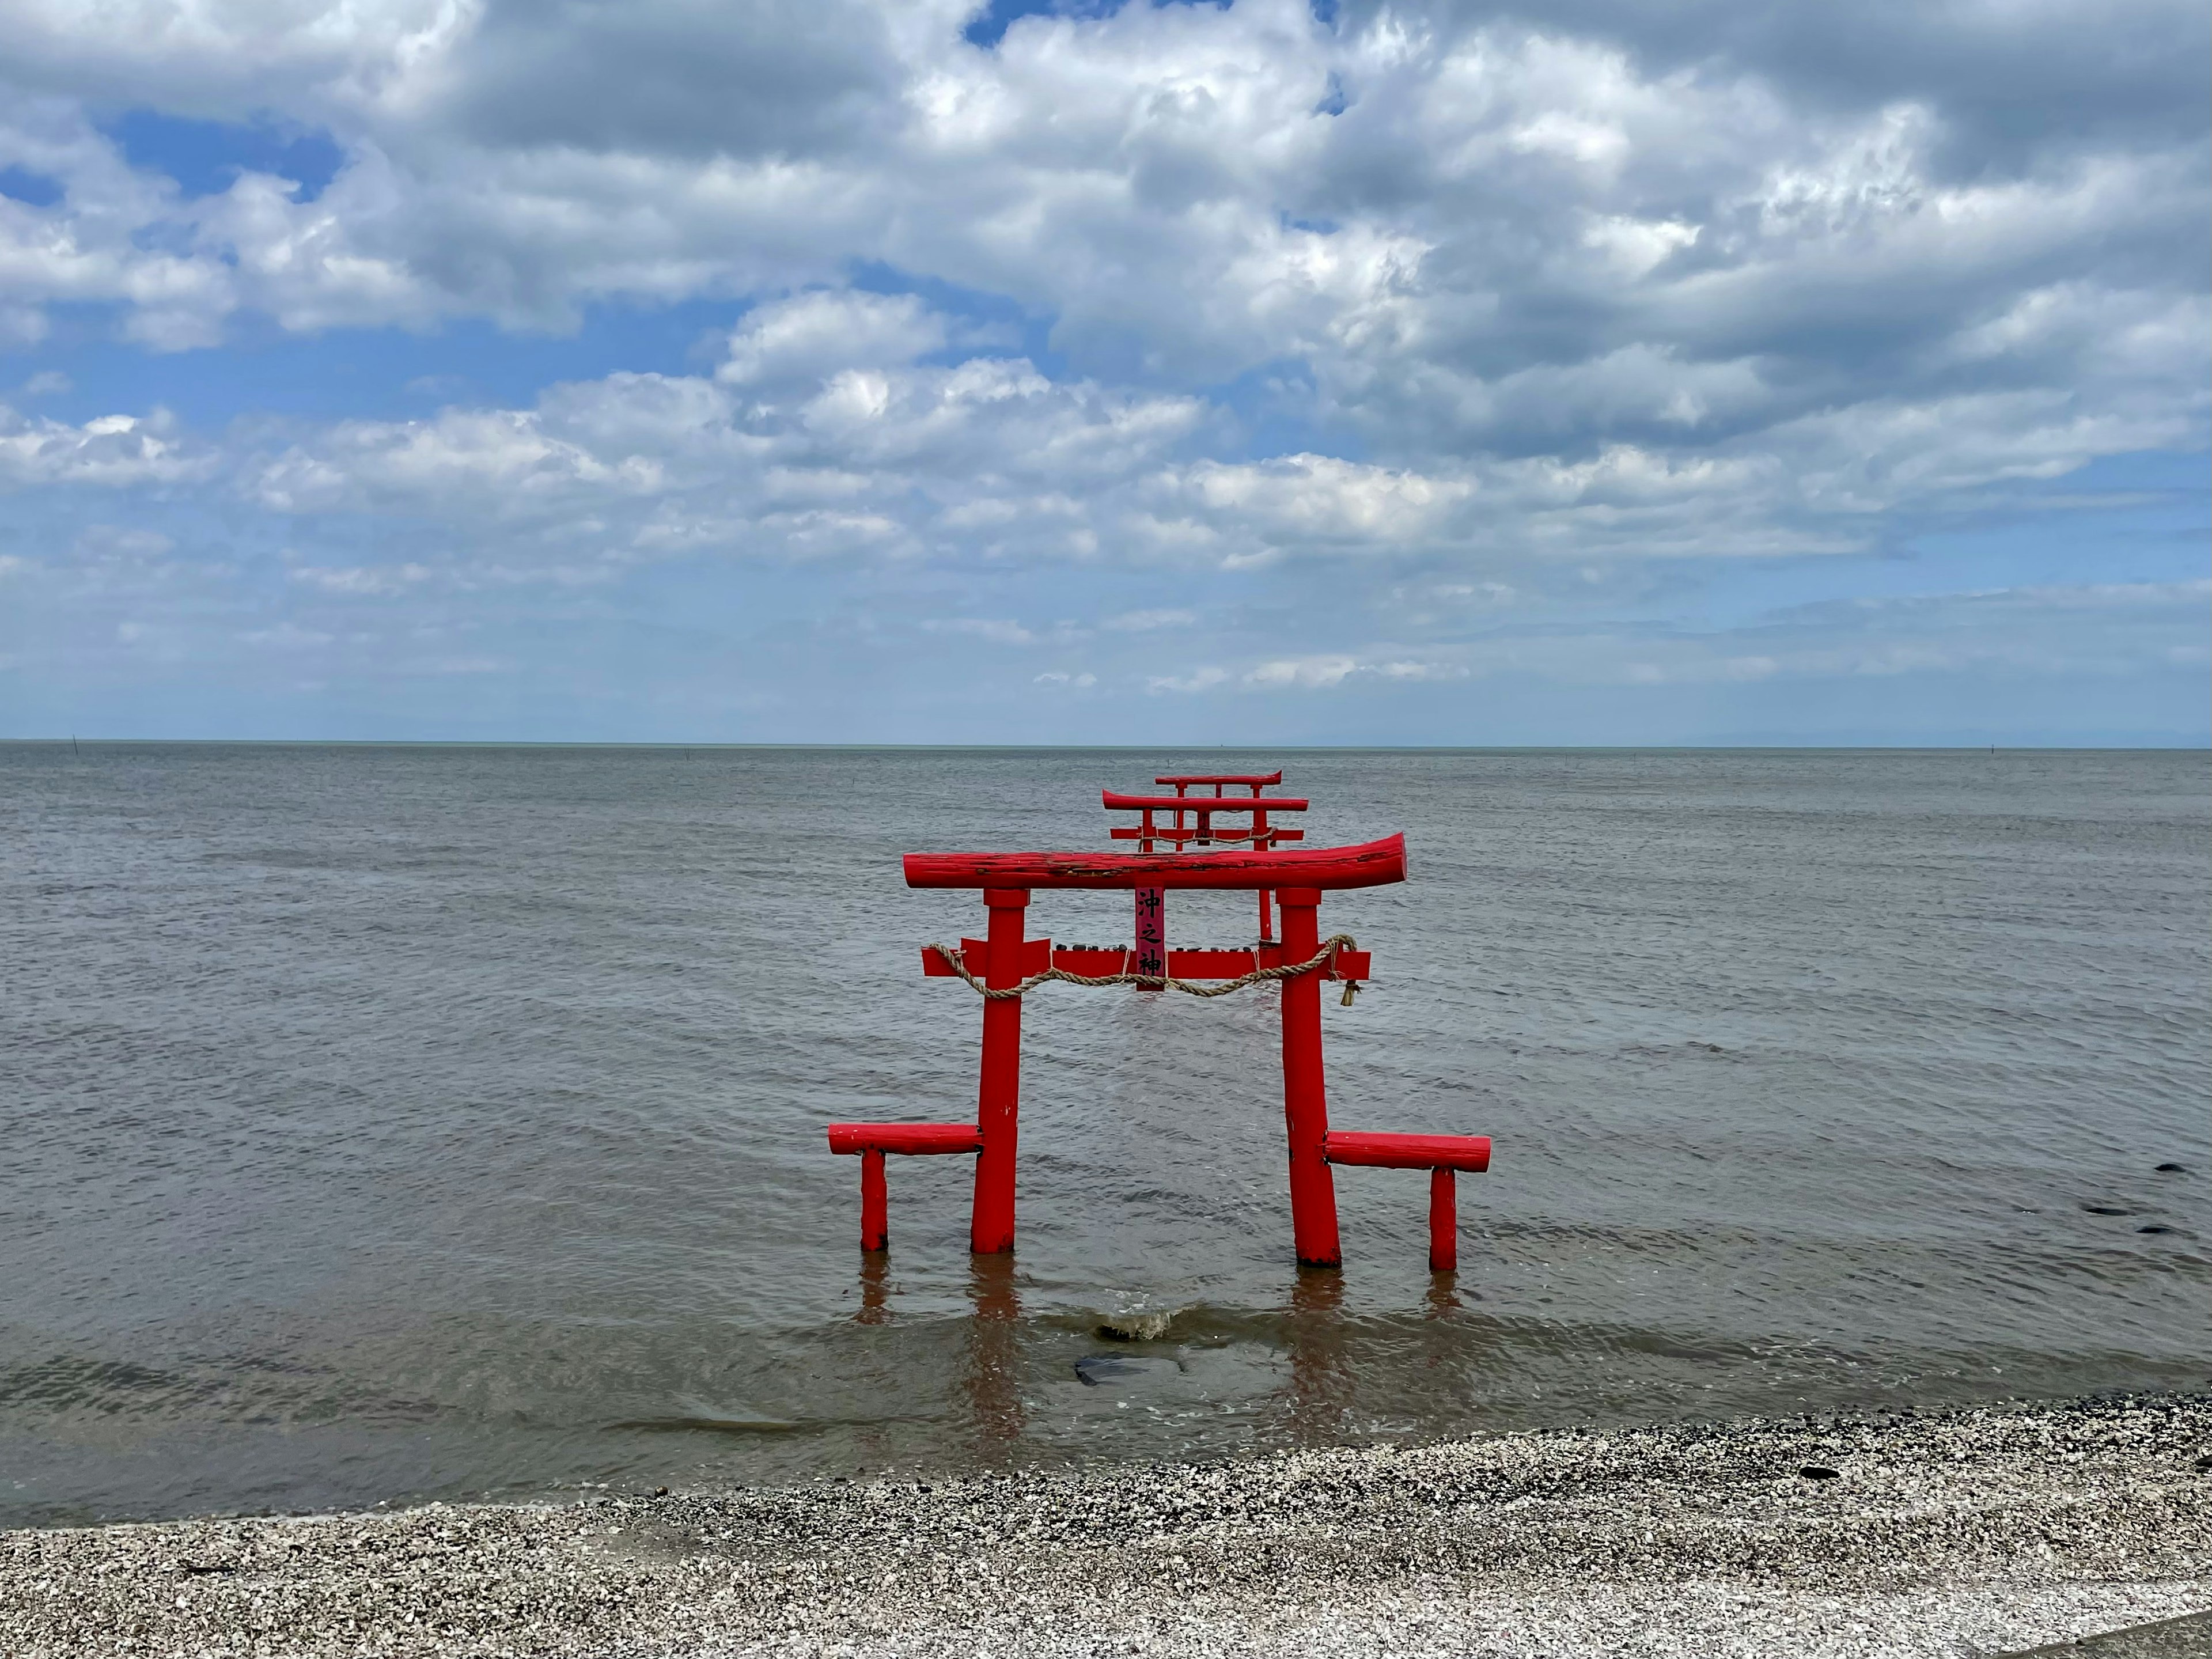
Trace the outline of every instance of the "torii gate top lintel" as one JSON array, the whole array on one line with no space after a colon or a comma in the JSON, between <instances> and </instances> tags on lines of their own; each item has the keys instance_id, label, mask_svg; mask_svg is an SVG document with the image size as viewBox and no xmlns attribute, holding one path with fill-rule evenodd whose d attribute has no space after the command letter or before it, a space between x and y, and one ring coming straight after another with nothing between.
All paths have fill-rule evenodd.
<instances>
[{"instance_id":1,"label":"torii gate top lintel","mask_svg":"<svg viewBox=\"0 0 2212 1659\"><path fill-rule=\"evenodd\" d=\"M1402 883L1407 872L1405 838L1401 835L1344 848L1153 854L1121 854L1081 852L914 854L904 855L905 878L909 887L939 889L1054 890L1178 889L1248 890L1294 889L1337 890Z\"/></svg>"},{"instance_id":2,"label":"torii gate top lintel","mask_svg":"<svg viewBox=\"0 0 2212 1659\"><path fill-rule=\"evenodd\" d=\"M1304 811L1310 805L1305 798L1253 796L1241 797L1209 797L1139 795L1102 788L1102 805L1109 811L1143 810L1185 811L1210 816L1220 813L1264 813L1275 811Z\"/></svg>"},{"instance_id":3,"label":"torii gate top lintel","mask_svg":"<svg viewBox=\"0 0 2212 1659\"><path fill-rule=\"evenodd\" d=\"M1174 785L1180 790L1191 786L1242 786L1254 788L1281 783L1284 774L1279 769L1265 775L1174 775L1156 776L1154 782L1158 785Z\"/></svg>"}]
</instances>

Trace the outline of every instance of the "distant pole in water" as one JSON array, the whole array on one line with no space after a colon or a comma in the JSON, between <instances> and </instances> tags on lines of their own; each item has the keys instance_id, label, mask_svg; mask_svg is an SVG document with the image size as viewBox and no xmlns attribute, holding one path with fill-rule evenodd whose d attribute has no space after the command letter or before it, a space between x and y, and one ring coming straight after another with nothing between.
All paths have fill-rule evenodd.
<instances>
[{"instance_id":1,"label":"distant pole in water","mask_svg":"<svg viewBox=\"0 0 2212 1659\"><path fill-rule=\"evenodd\" d=\"M81 750L76 737L72 732L71 737L73 757L81 759Z\"/></svg>"}]
</instances>

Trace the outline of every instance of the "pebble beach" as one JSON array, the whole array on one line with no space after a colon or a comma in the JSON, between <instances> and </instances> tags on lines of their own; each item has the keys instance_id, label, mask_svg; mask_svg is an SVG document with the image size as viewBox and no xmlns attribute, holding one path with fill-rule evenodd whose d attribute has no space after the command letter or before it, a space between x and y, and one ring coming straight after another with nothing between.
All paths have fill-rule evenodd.
<instances>
[{"instance_id":1,"label":"pebble beach","mask_svg":"<svg viewBox=\"0 0 2212 1659\"><path fill-rule=\"evenodd\" d=\"M215 1518L0 1534L0 1626L15 1656L337 1656L1102 1655L1829 1656L2007 1655L2137 1626L2141 1635L2056 1650L2122 1659L2212 1652L2212 1395L2160 1395L1960 1413L1532 1433L1443 1443L1314 1449L1200 1465L1151 1464L713 1492L601 1492L536 1505L432 1505L350 1515Z\"/></svg>"}]
</instances>

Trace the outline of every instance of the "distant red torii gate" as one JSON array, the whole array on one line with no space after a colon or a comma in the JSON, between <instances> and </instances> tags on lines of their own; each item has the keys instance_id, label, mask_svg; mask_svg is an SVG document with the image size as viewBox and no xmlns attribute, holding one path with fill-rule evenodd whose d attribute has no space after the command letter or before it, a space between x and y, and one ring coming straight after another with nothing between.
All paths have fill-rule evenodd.
<instances>
[{"instance_id":1,"label":"distant red torii gate","mask_svg":"<svg viewBox=\"0 0 2212 1659\"><path fill-rule=\"evenodd\" d=\"M989 915L987 939L963 940L956 961L939 947L923 948L926 975L963 977L986 992L977 1121L972 1124L831 1124L827 1131L832 1152L860 1155L862 1164L862 1249L877 1251L888 1244L885 1155L977 1152L970 1247L978 1255L1011 1251L1014 1239L1022 989L1036 977L1135 975L1134 951L1056 949L1048 939L1025 939L1024 915L1032 890L1125 889L1274 890L1283 910L1283 941L1243 950L1167 951L1165 976L1185 979L1280 978L1284 1093L1295 1252L1302 1266L1337 1267L1342 1261L1331 1164L1431 1169L1431 1268L1448 1272L1457 1264L1454 1171L1487 1169L1491 1144L1486 1137L1330 1133L1328 1121L1320 1008L1322 979L1346 981L1346 1001L1372 963L1340 936L1324 948L1317 927L1323 892L1402 882L1407 870L1402 835L1348 848L1139 855L1077 853L907 854L903 866L910 887L981 890Z\"/></svg>"},{"instance_id":2,"label":"distant red torii gate","mask_svg":"<svg viewBox=\"0 0 2212 1659\"><path fill-rule=\"evenodd\" d=\"M1269 823L1270 812L1305 811L1310 803L1301 798L1263 797L1263 787L1280 783L1283 775L1280 769L1264 775L1168 775L1155 777L1155 785L1174 785L1174 796L1143 795L1102 789L1102 803L1108 811L1139 811L1142 818L1137 826L1116 825L1109 830L1110 839L1136 841L1141 853L1152 854L1155 842L1164 842L1179 853L1191 846L1243 843L1257 852L1304 839L1304 830ZM1140 957L1149 964L1157 962L1165 940L1164 891L1158 887L1139 886L1134 892L1134 928ZM1271 889L1257 889L1261 941L1272 939ZM1216 828L1213 818L1222 815L1249 816L1249 825ZM1226 796L1225 786L1244 787L1249 793L1243 796ZM1188 794L1190 787L1212 786L1212 796ZM1157 823L1156 814L1173 812L1172 824ZM1146 972L1164 971L1148 964Z\"/></svg>"}]
</instances>

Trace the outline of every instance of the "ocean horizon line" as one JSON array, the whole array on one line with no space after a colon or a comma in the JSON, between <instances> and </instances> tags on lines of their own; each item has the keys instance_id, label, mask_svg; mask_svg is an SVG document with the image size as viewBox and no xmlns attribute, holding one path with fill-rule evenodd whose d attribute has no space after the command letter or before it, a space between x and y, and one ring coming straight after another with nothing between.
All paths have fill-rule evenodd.
<instances>
[{"instance_id":1,"label":"ocean horizon line","mask_svg":"<svg viewBox=\"0 0 2212 1659\"><path fill-rule=\"evenodd\" d=\"M1702 743L1340 743L1246 741L1080 743L864 740L623 739L492 738L294 738L90 736L0 737L0 748L90 746L181 748L679 750L960 753L1070 753L1133 754L1216 750L1322 754L1545 754L1853 753L1873 754L2027 752L2087 754L2212 751L2212 737L2098 742L2014 739L1937 742L1718 739Z\"/></svg>"}]
</instances>

